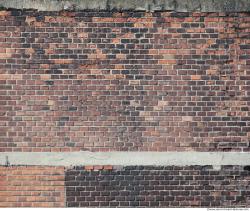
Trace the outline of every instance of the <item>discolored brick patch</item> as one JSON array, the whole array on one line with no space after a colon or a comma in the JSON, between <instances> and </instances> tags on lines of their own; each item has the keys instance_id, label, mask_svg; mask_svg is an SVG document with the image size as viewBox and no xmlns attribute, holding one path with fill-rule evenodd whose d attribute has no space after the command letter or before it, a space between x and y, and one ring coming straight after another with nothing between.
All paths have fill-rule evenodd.
<instances>
[{"instance_id":1,"label":"discolored brick patch","mask_svg":"<svg viewBox=\"0 0 250 211\"><path fill-rule=\"evenodd\" d=\"M0 166L0 207L64 207L65 203L64 180L65 180L64 173L64 167L50 167L40 166L42 167L34 166L12 166L8 167Z\"/></svg>"}]
</instances>

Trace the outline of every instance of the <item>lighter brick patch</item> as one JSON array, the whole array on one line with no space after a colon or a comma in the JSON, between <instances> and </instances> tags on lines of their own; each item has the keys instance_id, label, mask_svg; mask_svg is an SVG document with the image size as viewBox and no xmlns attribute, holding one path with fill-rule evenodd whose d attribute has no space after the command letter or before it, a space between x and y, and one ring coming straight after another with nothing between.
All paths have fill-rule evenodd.
<instances>
[{"instance_id":1,"label":"lighter brick patch","mask_svg":"<svg viewBox=\"0 0 250 211\"><path fill-rule=\"evenodd\" d=\"M130 80L129 83L131 85L139 85L140 83L140 81L138 80Z\"/></svg>"},{"instance_id":2,"label":"lighter brick patch","mask_svg":"<svg viewBox=\"0 0 250 211\"><path fill-rule=\"evenodd\" d=\"M210 69L206 71L208 75L216 75L217 71L216 69Z\"/></svg>"},{"instance_id":3,"label":"lighter brick patch","mask_svg":"<svg viewBox=\"0 0 250 211\"><path fill-rule=\"evenodd\" d=\"M49 106L53 106L55 103L56 102L52 100L48 100L48 104Z\"/></svg>"},{"instance_id":4,"label":"lighter brick patch","mask_svg":"<svg viewBox=\"0 0 250 211\"><path fill-rule=\"evenodd\" d=\"M22 75L18 74L0 74L0 80L21 80L22 79Z\"/></svg>"},{"instance_id":5,"label":"lighter brick patch","mask_svg":"<svg viewBox=\"0 0 250 211\"><path fill-rule=\"evenodd\" d=\"M1 186L0 189L0 207L63 207L65 199L64 184L64 167L42 167L34 166L30 167L24 166L17 166L5 167L1 166L0 169L1 174L0 179Z\"/></svg>"},{"instance_id":6,"label":"lighter brick patch","mask_svg":"<svg viewBox=\"0 0 250 211\"><path fill-rule=\"evenodd\" d=\"M12 56L12 54L10 53L0 53L0 59L5 59L13 57Z\"/></svg>"},{"instance_id":7,"label":"lighter brick patch","mask_svg":"<svg viewBox=\"0 0 250 211\"><path fill-rule=\"evenodd\" d=\"M41 80L47 80L51 78L51 76L47 74L43 74L41 75L40 76Z\"/></svg>"},{"instance_id":8,"label":"lighter brick patch","mask_svg":"<svg viewBox=\"0 0 250 211\"><path fill-rule=\"evenodd\" d=\"M191 80L200 80L201 78L201 76L199 75L192 75L191 78Z\"/></svg>"},{"instance_id":9,"label":"lighter brick patch","mask_svg":"<svg viewBox=\"0 0 250 211\"><path fill-rule=\"evenodd\" d=\"M193 121L193 117L191 116L183 116L182 119L182 121L189 121L189 122Z\"/></svg>"},{"instance_id":10,"label":"lighter brick patch","mask_svg":"<svg viewBox=\"0 0 250 211\"><path fill-rule=\"evenodd\" d=\"M0 11L0 16L9 16L11 13L11 11Z\"/></svg>"},{"instance_id":11,"label":"lighter brick patch","mask_svg":"<svg viewBox=\"0 0 250 211\"><path fill-rule=\"evenodd\" d=\"M167 60L171 60L175 59L175 56L170 54L165 54L164 53L163 58Z\"/></svg>"}]
</instances>

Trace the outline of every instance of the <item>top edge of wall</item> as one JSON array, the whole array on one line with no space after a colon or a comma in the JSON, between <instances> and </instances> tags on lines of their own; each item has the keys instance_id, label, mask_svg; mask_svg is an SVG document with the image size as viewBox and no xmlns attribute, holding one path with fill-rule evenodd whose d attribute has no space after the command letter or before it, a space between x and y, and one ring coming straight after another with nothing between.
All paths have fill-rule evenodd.
<instances>
[{"instance_id":1,"label":"top edge of wall","mask_svg":"<svg viewBox=\"0 0 250 211\"><path fill-rule=\"evenodd\" d=\"M102 11L100 10L113 11L145 11L149 12L160 11L192 12L250 12L250 0L0 0L0 9L31 9L41 11L55 11L68 10L72 11L93 10Z\"/></svg>"}]
</instances>

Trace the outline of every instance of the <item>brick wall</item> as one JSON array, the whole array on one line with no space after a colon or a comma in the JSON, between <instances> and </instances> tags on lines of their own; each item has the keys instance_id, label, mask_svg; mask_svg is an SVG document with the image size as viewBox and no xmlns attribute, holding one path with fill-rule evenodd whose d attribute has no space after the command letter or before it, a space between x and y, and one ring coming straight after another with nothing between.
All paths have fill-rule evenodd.
<instances>
[{"instance_id":1,"label":"brick wall","mask_svg":"<svg viewBox=\"0 0 250 211\"><path fill-rule=\"evenodd\" d=\"M6 167L0 166L0 207L63 207L65 203L64 180L64 167L56 167L20 166Z\"/></svg>"},{"instance_id":2,"label":"brick wall","mask_svg":"<svg viewBox=\"0 0 250 211\"><path fill-rule=\"evenodd\" d=\"M83 11L39 12L35 10L11 10L0 10L0 152L51 152L74 151L204 151L226 152L230 151L249 152L250 146L249 138L250 134L249 113L250 91L250 48L249 29L250 13L153 12ZM28 166L0 166L0 207L62 207L66 206L83 207L216 207L249 207L249 166L222 166L222 170L215 170L210 166L187 166L183 167L171 166L93 166L68 168L64 167Z\"/></svg>"},{"instance_id":3,"label":"brick wall","mask_svg":"<svg viewBox=\"0 0 250 211\"><path fill-rule=\"evenodd\" d=\"M65 178L66 192L66 201L68 207L239 207L250 207L250 174L249 167L235 166L223 166L221 170L213 170L212 166L190 166L186 167L170 166L125 166L118 169L109 170L103 169L96 170L82 167L77 167L67 170Z\"/></svg>"},{"instance_id":4,"label":"brick wall","mask_svg":"<svg viewBox=\"0 0 250 211\"><path fill-rule=\"evenodd\" d=\"M29 10L0 11L0 110L1 114L0 143L0 151L77 151L81 150L100 151L120 150L138 151L249 151L249 58L250 49L249 32L249 13L192 13L156 12L152 13L140 12L95 12L91 11L77 12L40 12Z\"/></svg>"}]
</instances>

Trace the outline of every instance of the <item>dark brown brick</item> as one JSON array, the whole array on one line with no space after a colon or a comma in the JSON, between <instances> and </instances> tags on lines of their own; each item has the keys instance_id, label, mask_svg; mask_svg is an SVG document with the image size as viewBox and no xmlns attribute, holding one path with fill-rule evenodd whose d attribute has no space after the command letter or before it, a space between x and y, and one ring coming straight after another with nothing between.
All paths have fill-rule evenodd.
<instances>
[{"instance_id":1,"label":"dark brown brick","mask_svg":"<svg viewBox=\"0 0 250 211\"><path fill-rule=\"evenodd\" d=\"M184 167L176 166L126 166L119 170L114 170L106 171L97 166L99 170L97 172L94 167L87 171L82 168L80 174L88 174L95 183L84 184L84 189L78 191L72 192L72 184L78 184L74 188L81 188L82 182L87 181L87 177L71 177L76 174L74 169L70 169L66 171L66 176L65 181L71 180L70 186L66 183L67 206L71 206L92 207L226 207L242 207L249 206L248 193L250 192L249 187L249 171L248 166L222 166L221 170L213 170L212 166L188 166ZM144 176L146 172L148 176L137 179L132 176L133 172L137 172ZM201 175L219 175L218 181L215 177L205 176ZM156 183L155 175L157 175L161 183ZM80 193L81 196L88 194L89 197L78 197ZM178 176L186 174L190 176ZM173 181L177 183L169 185ZM174 176L164 176L170 174ZM105 177L101 176L105 173ZM73 200L72 196L76 197ZM115 187L118 188L116 192ZM120 175L124 175L122 178Z\"/></svg>"}]
</instances>

